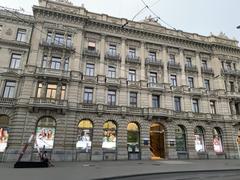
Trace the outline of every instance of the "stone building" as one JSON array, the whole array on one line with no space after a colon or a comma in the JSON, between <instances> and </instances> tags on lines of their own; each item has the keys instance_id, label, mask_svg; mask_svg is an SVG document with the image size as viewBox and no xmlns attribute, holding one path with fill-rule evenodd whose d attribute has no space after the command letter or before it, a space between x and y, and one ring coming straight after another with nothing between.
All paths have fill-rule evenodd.
<instances>
[{"instance_id":1,"label":"stone building","mask_svg":"<svg viewBox=\"0 0 240 180\"><path fill-rule=\"evenodd\" d=\"M38 160L37 150L44 147L53 160L77 161L86 160L167 159L239 158L239 144L238 137L239 133L240 101L240 49L237 41L227 38L224 34L205 36L168 29L149 17L142 22L136 22L121 18L117 18L102 14L98 14L87 11L84 7L77 7L66 1L59 1L39 0L39 6L33 6L33 16L26 15L6 10L0 11L0 52L1 56L0 73L0 155L1 161L12 161L16 160L20 151L32 133L36 134L36 141L29 146L23 158L27 160Z\"/></svg>"}]
</instances>

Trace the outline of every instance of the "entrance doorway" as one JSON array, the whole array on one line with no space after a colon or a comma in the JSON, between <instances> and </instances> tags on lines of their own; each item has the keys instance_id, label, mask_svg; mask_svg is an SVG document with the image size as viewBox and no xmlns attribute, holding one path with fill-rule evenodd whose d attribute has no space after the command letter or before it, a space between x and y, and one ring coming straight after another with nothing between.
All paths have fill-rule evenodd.
<instances>
[{"instance_id":1,"label":"entrance doorway","mask_svg":"<svg viewBox=\"0 0 240 180\"><path fill-rule=\"evenodd\" d=\"M150 128L150 145L151 155L151 159L156 160L160 159L165 158L165 133L164 128L161 124L157 123L153 123Z\"/></svg>"}]
</instances>

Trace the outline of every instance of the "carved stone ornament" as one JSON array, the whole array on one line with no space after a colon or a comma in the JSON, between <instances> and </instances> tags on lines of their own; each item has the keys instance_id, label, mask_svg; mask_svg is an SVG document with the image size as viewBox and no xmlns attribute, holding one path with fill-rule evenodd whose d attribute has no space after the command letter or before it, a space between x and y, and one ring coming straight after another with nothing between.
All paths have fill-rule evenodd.
<instances>
[{"instance_id":1,"label":"carved stone ornament","mask_svg":"<svg viewBox=\"0 0 240 180\"><path fill-rule=\"evenodd\" d=\"M8 28L6 32L6 35L11 36L13 32L11 28Z\"/></svg>"},{"instance_id":2,"label":"carved stone ornament","mask_svg":"<svg viewBox=\"0 0 240 180\"><path fill-rule=\"evenodd\" d=\"M70 5L73 5L73 3L67 0L56 0L56 2L62 3Z\"/></svg>"}]
</instances>

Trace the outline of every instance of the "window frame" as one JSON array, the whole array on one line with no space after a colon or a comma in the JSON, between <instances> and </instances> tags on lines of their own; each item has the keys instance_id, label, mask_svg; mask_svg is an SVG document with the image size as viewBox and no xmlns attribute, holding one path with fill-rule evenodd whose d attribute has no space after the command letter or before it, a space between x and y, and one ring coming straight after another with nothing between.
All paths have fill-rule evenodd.
<instances>
[{"instance_id":1,"label":"window frame","mask_svg":"<svg viewBox=\"0 0 240 180\"><path fill-rule=\"evenodd\" d=\"M16 81L6 80L5 83L3 92L2 97L5 98L15 98L16 96L16 87L17 83ZM10 85L10 84L8 86L8 82L9 83L14 83L14 85Z\"/></svg>"}]
</instances>

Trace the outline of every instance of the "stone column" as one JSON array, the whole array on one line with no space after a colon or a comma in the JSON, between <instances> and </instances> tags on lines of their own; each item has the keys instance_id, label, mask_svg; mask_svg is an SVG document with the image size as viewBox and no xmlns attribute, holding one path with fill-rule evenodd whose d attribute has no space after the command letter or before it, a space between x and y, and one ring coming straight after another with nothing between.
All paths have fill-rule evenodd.
<instances>
[{"instance_id":1,"label":"stone column","mask_svg":"<svg viewBox=\"0 0 240 180\"><path fill-rule=\"evenodd\" d=\"M180 53L179 58L181 69L181 85L185 85L186 87L186 80L185 69L185 65L184 58L183 49L180 49Z\"/></svg>"},{"instance_id":2,"label":"stone column","mask_svg":"<svg viewBox=\"0 0 240 180\"><path fill-rule=\"evenodd\" d=\"M125 67L126 53L126 39L124 38L122 38L121 51L121 65L120 78L126 78L125 75L125 71L126 71Z\"/></svg>"},{"instance_id":3,"label":"stone column","mask_svg":"<svg viewBox=\"0 0 240 180\"><path fill-rule=\"evenodd\" d=\"M99 75L100 75L104 76L105 74L105 66L104 62L105 58L105 35L103 35L101 36L100 51L100 64L99 68L100 67L99 71Z\"/></svg>"},{"instance_id":4,"label":"stone column","mask_svg":"<svg viewBox=\"0 0 240 180\"><path fill-rule=\"evenodd\" d=\"M140 79L141 81L145 81L146 80L145 77L145 51L144 42L141 42L141 51L140 55L141 65L141 72Z\"/></svg>"},{"instance_id":5,"label":"stone column","mask_svg":"<svg viewBox=\"0 0 240 180\"><path fill-rule=\"evenodd\" d=\"M75 49L75 52L74 57L73 55L71 59L69 59L69 65L70 69L74 71L78 71L80 70L80 66L81 66L80 62L82 62L82 58L83 48L84 44L82 43L84 42L83 39L83 33L81 29L79 29L77 33L74 36L73 41L73 45Z\"/></svg>"},{"instance_id":6,"label":"stone column","mask_svg":"<svg viewBox=\"0 0 240 180\"><path fill-rule=\"evenodd\" d=\"M203 88L203 82L201 68L202 64L201 66L201 61L199 52L197 52L196 55L196 65L198 72L198 78L197 76L198 82L198 88Z\"/></svg>"},{"instance_id":7,"label":"stone column","mask_svg":"<svg viewBox=\"0 0 240 180\"><path fill-rule=\"evenodd\" d=\"M217 56L212 56L211 60L212 64L212 66L214 73L214 89L223 90L224 90L224 81L222 77L221 79L221 70L222 70L221 66L222 66Z\"/></svg>"},{"instance_id":8,"label":"stone column","mask_svg":"<svg viewBox=\"0 0 240 180\"><path fill-rule=\"evenodd\" d=\"M168 64L168 60L167 47L165 46L163 46L163 53L162 51L163 55L163 58L162 56L163 59L162 58L163 65L163 75L164 77L163 82L165 83L169 83L168 66L167 68Z\"/></svg>"}]
</instances>

